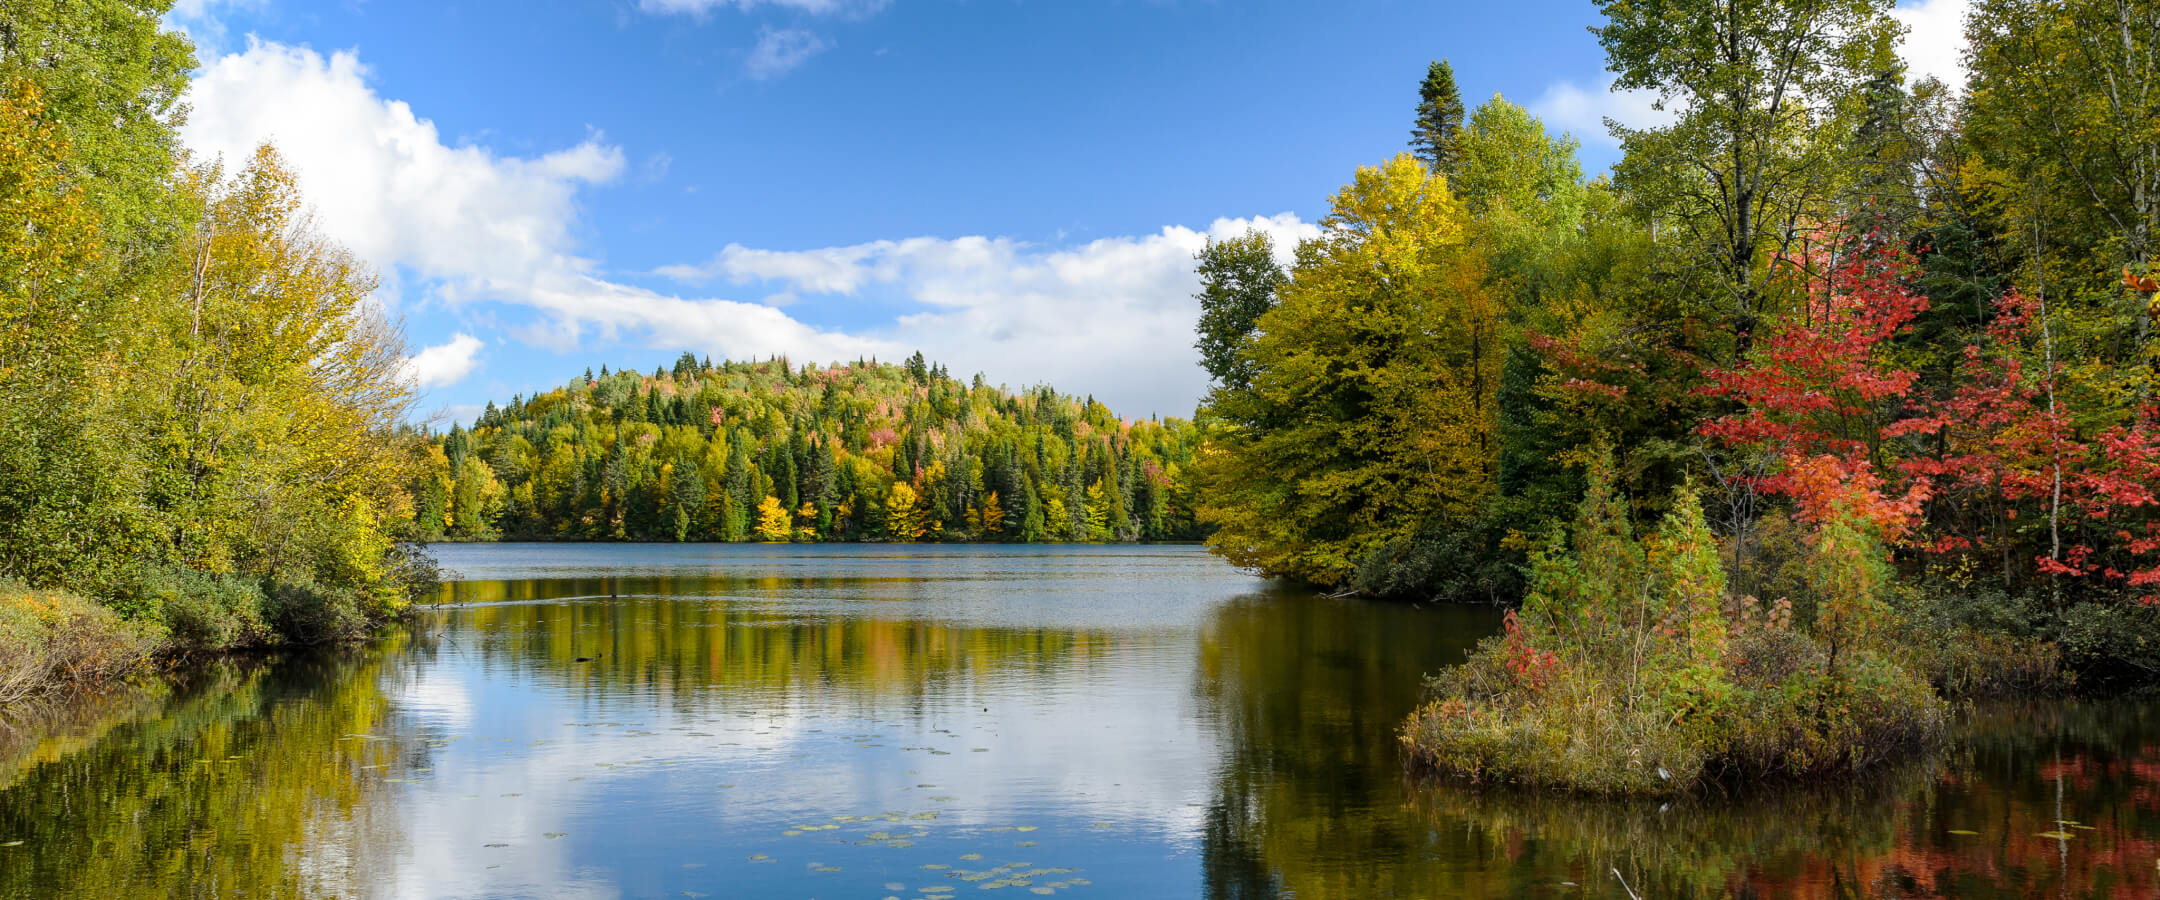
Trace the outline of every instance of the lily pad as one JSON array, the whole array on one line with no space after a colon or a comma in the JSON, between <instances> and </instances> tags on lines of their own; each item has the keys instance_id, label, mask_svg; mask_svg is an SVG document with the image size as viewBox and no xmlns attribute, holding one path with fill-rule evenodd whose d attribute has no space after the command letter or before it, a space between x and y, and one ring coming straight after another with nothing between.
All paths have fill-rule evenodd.
<instances>
[{"instance_id":1,"label":"lily pad","mask_svg":"<svg viewBox=\"0 0 2160 900\"><path fill-rule=\"evenodd\" d=\"M2044 838L2059 840L2068 840L2076 836L2072 834L2062 831L2041 832L2037 836Z\"/></svg>"}]
</instances>

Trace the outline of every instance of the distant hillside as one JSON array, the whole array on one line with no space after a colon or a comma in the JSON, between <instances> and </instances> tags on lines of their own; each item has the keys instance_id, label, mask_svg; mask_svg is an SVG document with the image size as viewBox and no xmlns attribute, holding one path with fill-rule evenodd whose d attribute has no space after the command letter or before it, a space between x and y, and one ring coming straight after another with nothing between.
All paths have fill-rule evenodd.
<instances>
[{"instance_id":1,"label":"distant hillside","mask_svg":"<svg viewBox=\"0 0 2160 900\"><path fill-rule=\"evenodd\" d=\"M981 382L961 383L917 355L905 363L793 368L786 360L713 365L686 354L669 370L588 374L550 392L488 408L469 430L459 425L431 439L412 496L422 539L559 539L674 541L1126 541L1198 538L1185 476L1199 442L1196 427L1182 420L1123 422L1102 404L1037 388L1015 395Z\"/></svg>"}]
</instances>

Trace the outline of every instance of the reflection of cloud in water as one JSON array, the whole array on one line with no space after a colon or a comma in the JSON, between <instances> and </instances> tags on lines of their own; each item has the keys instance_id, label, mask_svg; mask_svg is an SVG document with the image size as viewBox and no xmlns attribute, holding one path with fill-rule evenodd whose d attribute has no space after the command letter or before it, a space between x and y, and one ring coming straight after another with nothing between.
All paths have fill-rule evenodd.
<instances>
[{"instance_id":1,"label":"reflection of cloud in water","mask_svg":"<svg viewBox=\"0 0 2160 900\"><path fill-rule=\"evenodd\" d=\"M432 728L456 731L470 727L474 714L474 706L471 695L463 683L431 667L422 667L412 681L392 695L400 712L417 720L417 724Z\"/></svg>"},{"instance_id":2,"label":"reflection of cloud in water","mask_svg":"<svg viewBox=\"0 0 2160 900\"><path fill-rule=\"evenodd\" d=\"M506 688L501 670L459 653L447 653L410 686L419 701L401 703L421 731L437 732L448 708L469 709L474 697L488 709L520 710L516 721L481 714L472 734L458 734L429 752L433 763L400 797L408 845L385 897L511 892L605 897L611 875L583 870L570 856L572 848L634 813L653 830L701 834L706 850L771 839L790 824L881 812L937 810L939 832L1015 825L1088 827L1097 821L1181 846L1194 843L1216 749L1190 708L1190 635L1168 634L1128 641L1084 667L1051 667L1008 681L955 678L909 698L833 689L817 692L737 692L715 684L693 699L581 696L535 672Z\"/></svg>"}]
</instances>

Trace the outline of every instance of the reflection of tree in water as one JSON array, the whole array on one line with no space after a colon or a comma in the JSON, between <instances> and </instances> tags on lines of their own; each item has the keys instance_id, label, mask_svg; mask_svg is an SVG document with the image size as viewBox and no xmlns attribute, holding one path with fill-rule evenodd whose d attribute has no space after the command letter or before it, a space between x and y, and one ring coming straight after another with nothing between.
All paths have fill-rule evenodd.
<instances>
[{"instance_id":1,"label":"reflection of tree in water","mask_svg":"<svg viewBox=\"0 0 2160 900\"><path fill-rule=\"evenodd\" d=\"M1420 673L1460 659L1461 650L1495 625L1482 610L1423 611L1323 600L1286 593L1226 604L1201 633L1199 704L1218 724L1224 749L1203 831L1203 872L1211 898L1300 898L1625 896L1610 871L1617 868L1642 898L1822 898L2155 897L2160 843L2160 708L2151 704L2041 705L1974 716L1956 753L1857 781L1660 804L1601 801L1500 789L1481 790L1404 775L1394 731L1419 695Z\"/></svg>"},{"instance_id":2,"label":"reflection of tree in water","mask_svg":"<svg viewBox=\"0 0 2160 900\"><path fill-rule=\"evenodd\" d=\"M880 708L907 707L941 693L966 693L1060 678L1084 671L1086 662L1108 653L1121 636L1062 628L982 627L912 618L879 618L876 601L867 601L843 615L801 610L763 600L736 602L706 600L750 585L767 594L784 589L814 592L820 579L756 579L645 578L636 580L475 582L459 584L459 601L494 604L451 609L456 642L476 642L481 654L564 684L596 699L664 697L684 710L708 703L770 709L797 699ZM514 602L559 597L589 598L559 602ZM575 658L601 653L599 661L577 664ZM843 585L860 589L863 579L848 579Z\"/></svg>"},{"instance_id":3,"label":"reflection of tree in water","mask_svg":"<svg viewBox=\"0 0 2160 900\"><path fill-rule=\"evenodd\" d=\"M393 741L340 740L347 735L377 733L392 714L381 685L400 657L401 639L387 645L262 662L217 662L198 668L163 692L162 702L120 705L105 719L28 748L0 796L0 841L18 841L0 865L0 896L179 897L354 895L373 869L369 861L401 847L398 820L381 780L415 764L426 751Z\"/></svg>"},{"instance_id":4,"label":"reflection of tree in water","mask_svg":"<svg viewBox=\"0 0 2160 900\"><path fill-rule=\"evenodd\" d=\"M1416 813L1456 844L1441 855L1514 870L1522 876L1508 893L1551 891L1562 881L1615 883L1609 870L1618 868L1642 897L1949 898L2049 896L2088 898L2160 896L2154 866L2160 840L2160 711L2132 704L1999 709L1973 718L1958 752L1863 780L1665 804L1598 801L1501 790L1475 792L1447 783L1412 789Z\"/></svg>"},{"instance_id":5,"label":"reflection of tree in water","mask_svg":"<svg viewBox=\"0 0 2160 900\"><path fill-rule=\"evenodd\" d=\"M1460 607L1418 610L1404 606L1329 600L1284 590L1226 603L1207 620L1200 635L1199 704L1221 731L1223 750L1204 836L1203 865L1211 898L1270 897L1292 893L1301 898L1450 897L1442 873L1428 862L1436 837L1426 825L1407 816L1395 731L1419 698L1423 674L1462 659L1465 650L1497 626L1497 611Z\"/></svg>"}]
</instances>

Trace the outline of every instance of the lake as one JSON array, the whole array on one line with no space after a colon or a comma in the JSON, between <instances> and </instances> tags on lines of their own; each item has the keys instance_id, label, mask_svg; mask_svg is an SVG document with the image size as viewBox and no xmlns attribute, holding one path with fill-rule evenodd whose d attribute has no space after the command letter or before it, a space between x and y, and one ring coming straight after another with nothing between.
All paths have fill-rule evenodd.
<instances>
[{"instance_id":1,"label":"lake","mask_svg":"<svg viewBox=\"0 0 2160 900\"><path fill-rule=\"evenodd\" d=\"M672 897L840 898L1191 897L2154 897L2160 894L2160 708L2132 701L1993 709L1962 724L1960 744L1944 757L1828 788L1671 803L1598 803L1426 782L1404 771L1393 732L1419 698L1421 674L1452 663L1499 622L1493 610L1335 600L1249 578L1191 546L490 545L436 547L454 578L423 625L354 649L205 664L86 712L0 761L0 893L5 896Z\"/></svg>"}]
</instances>

